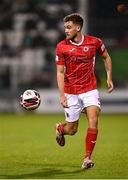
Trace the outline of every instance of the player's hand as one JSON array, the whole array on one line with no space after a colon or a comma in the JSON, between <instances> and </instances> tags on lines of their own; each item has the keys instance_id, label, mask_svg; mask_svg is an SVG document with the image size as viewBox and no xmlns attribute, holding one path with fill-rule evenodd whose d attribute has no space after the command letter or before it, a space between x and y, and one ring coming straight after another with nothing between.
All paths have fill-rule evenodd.
<instances>
[{"instance_id":1,"label":"player's hand","mask_svg":"<svg viewBox=\"0 0 128 180\"><path fill-rule=\"evenodd\" d=\"M114 87L112 80L107 80L108 92L109 93L111 93L113 91Z\"/></svg>"},{"instance_id":2,"label":"player's hand","mask_svg":"<svg viewBox=\"0 0 128 180\"><path fill-rule=\"evenodd\" d=\"M60 97L60 102L63 107L66 108L68 107L67 103L67 99L65 95L64 95Z\"/></svg>"}]
</instances>

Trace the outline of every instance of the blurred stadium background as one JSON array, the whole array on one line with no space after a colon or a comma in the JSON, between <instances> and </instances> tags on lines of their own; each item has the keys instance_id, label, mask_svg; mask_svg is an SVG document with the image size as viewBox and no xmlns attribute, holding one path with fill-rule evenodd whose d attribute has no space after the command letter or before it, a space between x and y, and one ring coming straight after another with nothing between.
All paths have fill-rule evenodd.
<instances>
[{"instance_id":1,"label":"blurred stadium background","mask_svg":"<svg viewBox=\"0 0 128 180\"><path fill-rule=\"evenodd\" d=\"M62 110L59 101L59 96L56 81L56 69L54 61L55 57L55 47L58 41L59 41L65 37L64 33L62 20L64 16L73 12L80 12L85 19L85 25L82 32L102 38L113 60L113 78L115 86L115 91L110 95L108 95L105 89L106 85L104 66L103 62L97 56L96 73L99 89L100 89L103 112L128 112L128 69L127 71L128 63L128 13L119 13L116 8L119 3L128 4L128 1L118 0L112 0L110 4L107 0L63 0L6 0L1 0L0 7L0 112L15 112L19 113L22 111L19 105L19 97L22 92L27 89L35 89L40 92L42 99L42 103L37 112L61 112Z\"/></svg>"}]
</instances>

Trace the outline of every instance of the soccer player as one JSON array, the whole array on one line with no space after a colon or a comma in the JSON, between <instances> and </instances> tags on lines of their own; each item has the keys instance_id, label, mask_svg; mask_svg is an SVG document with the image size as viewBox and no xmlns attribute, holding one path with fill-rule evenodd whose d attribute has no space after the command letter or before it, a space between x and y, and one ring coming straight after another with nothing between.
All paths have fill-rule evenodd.
<instances>
[{"instance_id":1,"label":"soccer player","mask_svg":"<svg viewBox=\"0 0 128 180\"><path fill-rule=\"evenodd\" d=\"M57 44L56 51L57 78L58 87L60 92L60 100L61 104L64 108L65 113L66 123L60 123L56 124L56 139L57 143L61 146L65 146L65 135L73 135L77 132L79 120L80 113L84 111L86 115L88 122L88 127L85 138L85 149L84 160L82 164L82 169L87 169L93 167L94 163L91 159L92 152L96 143L98 132L98 121L100 110L100 106L99 93L97 87L96 78L94 72L95 59L96 53L100 54L104 60L107 76L107 85L109 93L113 91L112 70L112 66L111 59L101 39L93 36L83 35L81 31L83 24L83 19L80 14L76 13L68 15L63 19L66 38Z\"/></svg>"}]
</instances>

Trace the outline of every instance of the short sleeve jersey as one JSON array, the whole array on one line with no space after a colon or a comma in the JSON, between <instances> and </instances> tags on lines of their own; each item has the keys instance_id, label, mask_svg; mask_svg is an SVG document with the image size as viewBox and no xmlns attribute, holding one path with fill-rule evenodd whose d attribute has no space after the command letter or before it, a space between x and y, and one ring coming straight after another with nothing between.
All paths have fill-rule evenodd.
<instances>
[{"instance_id":1,"label":"short sleeve jersey","mask_svg":"<svg viewBox=\"0 0 128 180\"><path fill-rule=\"evenodd\" d=\"M81 43L77 44L73 42L70 40L65 39L57 44L56 51L56 64L59 65L63 65L65 66L64 83L64 92L70 94L78 94L90 91L97 88L96 78L94 73L95 57L97 52L102 55L105 51L105 47L101 39L91 36L82 36L82 40Z\"/></svg>"}]
</instances>

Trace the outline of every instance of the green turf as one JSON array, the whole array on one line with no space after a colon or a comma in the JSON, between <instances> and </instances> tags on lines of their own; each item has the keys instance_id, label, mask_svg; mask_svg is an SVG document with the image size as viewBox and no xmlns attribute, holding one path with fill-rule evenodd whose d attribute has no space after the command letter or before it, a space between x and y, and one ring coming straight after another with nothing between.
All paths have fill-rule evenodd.
<instances>
[{"instance_id":1,"label":"green turf","mask_svg":"<svg viewBox=\"0 0 128 180\"><path fill-rule=\"evenodd\" d=\"M96 178L100 179L121 178L128 178L128 115L101 115L100 118L99 129L100 129L97 143L93 154L93 158L95 165L92 169L84 171L80 169L81 165L84 151L84 135L85 127L87 127L87 123L82 114L81 118L78 133L74 136L70 137L66 135L66 143L65 147L60 147L56 144L55 140L55 136L54 127L56 122L63 121L64 115L39 115L31 113L29 114L16 115L10 114L1 114L0 117L0 178L13 179L36 179L52 179L56 178L61 179L91 179Z\"/></svg>"}]
</instances>

